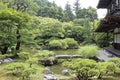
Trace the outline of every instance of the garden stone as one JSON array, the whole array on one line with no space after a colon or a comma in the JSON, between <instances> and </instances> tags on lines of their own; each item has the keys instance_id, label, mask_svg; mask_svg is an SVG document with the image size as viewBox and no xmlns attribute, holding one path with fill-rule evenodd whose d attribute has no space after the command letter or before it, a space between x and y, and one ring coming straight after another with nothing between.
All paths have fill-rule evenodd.
<instances>
[{"instance_id":1,"label":"garden stone","mask_svg":"<svg viewBox=\"0 0 120 80\"><path fill-rule=\"evenodd\" d=\"M44 75L43 80L57 80L57 78L52 74L46 74L48 75Z\"/></svg>"},{"instance_id":2,"label":"garden stone","mask_svg":"<svg viewBox=\"0 0 120 80\"><path fill-rule=\"evenodd\" d=\"M1 64L2 64L1 60L0 63Z\"/></svg>"},{"instance_id":3,"label":"garden stone","mask_svg":"<svg viewBox=\"0 0 120 80\"><path fill-rule=\"evenodd\" d=\"M14 60L10 58L6 58L8 59L4 59L3 62L3 63L7 63L15 61Z\"/></svg>"},{"instance_id":4,"label":"garden stone","mask_svg":"<svg viewBox=\"0 0 120 80\"><path fill-rule=\"evenodd\" d=\"M45 74L52 74L51 70L49 68L45 68Z\"/></svg>"},{"instance_id":5,"label":"garden stone","mask_svg":"<svg viewBox=\"0 0 120 80\"><path fill-rule=\"evenodd\" d=\"M62 70L62 74L65 75L69 75L69 71L66 69L67 70Z\"/></svg>"}]
</instances>

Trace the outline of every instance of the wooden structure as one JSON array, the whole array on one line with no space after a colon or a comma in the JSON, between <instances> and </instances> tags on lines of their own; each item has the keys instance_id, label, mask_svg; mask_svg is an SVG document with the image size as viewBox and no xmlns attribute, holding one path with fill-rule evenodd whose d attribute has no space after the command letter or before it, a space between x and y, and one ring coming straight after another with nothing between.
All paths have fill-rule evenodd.
<instances>
[{"instance_id":1,"label":"wooden structure","mask_svg":"<svg viewBox=\"0 0 120 80\"><path fill-rule=\"evenodd\" d=\"M120 50L120 0L99 0L99 2L97 8L100 9L98 8L107 9L107 15L106 16L101 22L96 30L96 32L103 32L107 33L112 32L114 34L113 47L113 48L118 50L119 52ZM117 53L118 55L118 52ZM120 52L119 53L120 55Z\"/></svg>"}]
</instances>

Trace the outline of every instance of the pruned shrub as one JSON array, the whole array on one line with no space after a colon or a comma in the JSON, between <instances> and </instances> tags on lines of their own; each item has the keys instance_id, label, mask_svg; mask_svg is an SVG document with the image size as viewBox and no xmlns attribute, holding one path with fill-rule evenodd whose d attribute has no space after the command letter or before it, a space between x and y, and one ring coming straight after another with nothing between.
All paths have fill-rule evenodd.
<instances>
[{"instance_id":1,"label":"pruned shrub","mask_svg":"<svg viewBox=\"0 0 120 80\"><path fill-rule=\"evenodd\" d=\"M12 63L6 66L5 69L6 71L7 69L7 73L12 75L15 76L20 76L22 72L25 68L25 67L24 63L19 63L21 62L17 63L19 62L15 63Z\"/></svg>"},{"instance_id":2,"label":"pruned shrub","mask_svg":"<svg viewBox=\"0 0 120 80\"><path fill-rule=\"evenodd\" d=\"M90 58L96 56L98 53L99 48L96 46L92 45L88 45L88 46L81 47L79 51L81 56L83 56L85 58Z\"/></svg>"},{"instance_id":3,"label":"pruned shrub","mask_svg":"<svg viewBox=\"0 0 120 80\"><path fill-rule=\"evenodd\" d=\"M78 44L77 41L76 41L72 38L67 38L63 40L67 43L69 49L73 49L78 48Z\"/></svg>"}]
</instances>

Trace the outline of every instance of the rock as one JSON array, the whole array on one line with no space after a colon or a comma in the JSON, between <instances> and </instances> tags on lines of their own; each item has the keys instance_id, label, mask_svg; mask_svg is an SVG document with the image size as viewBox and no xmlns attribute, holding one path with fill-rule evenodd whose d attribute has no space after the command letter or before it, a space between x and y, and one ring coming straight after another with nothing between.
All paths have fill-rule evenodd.
<instances>
[{"instance_id":1,"label":"rock","mask_svg":"<svg viewBox=\"0 0 120 80\"><path fill-rule=\"evenodd\" d=\"M0 64L2 64L3 60L0 60Z\"/></svg>"},{"instance_id":2,"label":"rock","mask_svg":"<svg viewBox=\"0 0 120 80\"><path fill-rule=\"evenodd\" d=\"M0 62L1 65L3 63L1 62Z\"/></svg>"},{"instance_id":3,"label":"rock","mask_svg":"<svg viewBox=\"0 0 120 80\"><path fill-rule=\"evenodd\" d=\"M6 58L8 59L4 59L3 62L3 63L7 63L15 61L14 60L10 58Z\"/></svg>"},{"instance_id":4,"label":"rock","mask_svg":"<svg viewBox=\"0 0 120 80\"><path fill-rule=\"evenodd\" d=\"M57 78L52 74L46 74L48 75L44 75L43 80L57 80Z\"/></svg>"},{"instance_id":5,"label":"rock","mask_svg":"<svg viewBox=\"0 0 120 80\"><path fill-rule=\"evenodd\" d=\"M51 70L49 68L45 68L45 74L52 74Z\"/></svg>"},{"instance_id":6,"label":"rock","mask_svg":"<svg viewBox=\"0 0 120 80\"><path fill-rule=\"evenodd\" d=\"M69 71L66 69L67 70L62 70L62 74L65 75L69 75Z\"/></svg>"}]
</instances>

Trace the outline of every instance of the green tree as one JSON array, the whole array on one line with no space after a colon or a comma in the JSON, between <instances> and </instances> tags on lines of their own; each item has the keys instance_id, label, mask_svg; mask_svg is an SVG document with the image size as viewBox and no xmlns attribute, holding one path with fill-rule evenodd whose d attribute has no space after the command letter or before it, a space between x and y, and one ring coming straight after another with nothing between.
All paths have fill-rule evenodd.
<instances>
[{"instance_id":1,"label":"green tree","mask_svg":"<svg viewBox=\"0 0 120 80\"><path fill-rule=\"evenodd\" d=\"M74 9L76 18L79 18L79 12L78 14L79 9L81 9L79 1L81 0L76 0L74 4Z\"/></svg>"},{"instance_id":2,"label":"green tree","mask_svg":"<svg viewBox=\"0 0 120 80\"><path fill-rule=\"evenodd\" d=\"M35 0L3 0L3 2L7 4L9 8L12 8L18 11L24 12L28 13L32 15L37 15L37 13L39 9L39 7L36 2L33 1Z\"/></svg>"},{"instance_id":3,"label":"green tree","mask_svg":"<svg viewBox=\"0 0 120 80\"><path fill-rule=\"evenodd\" d=\"M41 18L41 22L39 27L39 31L41 31L37 34L39 35L35 37L35 40L42 43L43 45L47 46L49 42L50 41L56 39L60 39L64 37L64 33L63 35L64 30L62 26L61 22L60 22L57 20L50 18Z\"/></svg>"},{"instance_id":4,"label":"green tree","mask_svg":"<svg viewBox=\"0 0 120 80\"><path fill-rule=\"evenodd\" d=\"M73 12L72 11L71 6L68 1L67 4L66 4L64 12L65 12L64 19L64 21L68 22L73 20L74 18Z\"/></svg>"},{"instance_id":5,"label":"green tree","mask_svg":"<svg viewBox=\"0 0 120 80\"><path fill-rule=\"evenodd\" d=\"M78 18L89 18L90 20L97 19L97 12L95 8L89 7L90 8L86 8L80 9L78 10L76 16L77 14Z\"/></svg>"},{"instance_id":6,"label":"green tree","mask_svg":"<svg viewBox=\"0 0 120 80\"><path fill-rule=\"evenodd\" d=\"M65 31L64 34L66 39L67 38L73 38L74 39L79 43L83 42L84 38L83 37L83 28L84 27L80 26L81 25L76 23L70 22L65 23L67 22L65 22L62 24Z\"/></svg>"},{"instance_id":7,"label":"green tree","mask_svg":"<svg viewBox=\"0 0 120 80\"><path fill-rule=\"evenodd\" d=\"M0 18L1 28L0 26L1 32L0 30L1 36L0 35L1 39L0 42L1 48L0 49L2 53L2 54L6 54L8 50L8 48L10 48L16 44L17 45L17 44L15 43L20 42L20 38L18 41L18 37L20 37L20 35L17 35L18 31L18 27L20 29L22 29L23 25L24 27L28 26L26 25L28 21L29 17L29 16L30 15L19 12L16 11L11 9L4 9L6 10L1 10L0 13ZM16 46L16 50L18 47L18 46Z\"/></svg>"}]
</instances>

